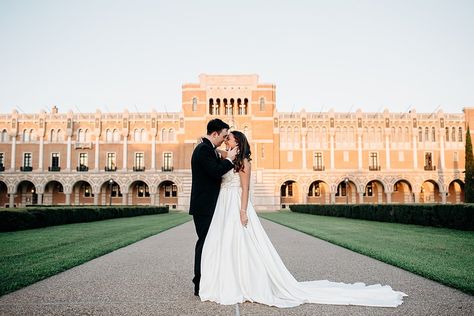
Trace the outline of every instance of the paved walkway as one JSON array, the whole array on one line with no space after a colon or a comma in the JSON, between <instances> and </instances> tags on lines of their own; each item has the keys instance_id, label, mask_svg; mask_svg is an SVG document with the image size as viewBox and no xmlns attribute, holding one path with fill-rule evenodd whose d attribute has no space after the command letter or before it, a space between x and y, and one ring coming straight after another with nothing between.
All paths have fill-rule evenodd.
<instances>
[{"instance_id":1,"label":"paved walkway","mask_svg":"<svg viewBox=\"0 0 474 316\"><path fill-rule=\"evenodd\" d=\"M185 224L116 251L0 298L0 315L272 315L474 315L474 297L375 260L262 219L266 230L287 266L298 280L328 279L333 281L352 282L360 281L370 284L378 283L387 284L410 295L399 308L385 308L307 304L292 309L279 309L258 304L247 303L230 306L223 306L208 302L202 302L192 294L192 279L193 245L196 239L192 222Z\"/></svg>"}]
</instances>

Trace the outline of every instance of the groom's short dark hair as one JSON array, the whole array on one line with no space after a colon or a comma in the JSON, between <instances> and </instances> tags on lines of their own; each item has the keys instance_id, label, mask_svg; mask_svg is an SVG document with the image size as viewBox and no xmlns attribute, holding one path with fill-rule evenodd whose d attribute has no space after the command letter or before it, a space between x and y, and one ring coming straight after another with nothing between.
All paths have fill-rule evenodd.
<instances>
[{"instance_id":1,"label":"groom's short dark hair","mask_svg":"<svg viewBox=\"0 0 474 316\"><path fill-rule=\"evenodd\" d=\"M229 129L229 125L221 120L217 118L209 121L207 125L207 135L209 135L213 133L214 132L220 133L222 129Z\"/></svg>"}]
</instances>

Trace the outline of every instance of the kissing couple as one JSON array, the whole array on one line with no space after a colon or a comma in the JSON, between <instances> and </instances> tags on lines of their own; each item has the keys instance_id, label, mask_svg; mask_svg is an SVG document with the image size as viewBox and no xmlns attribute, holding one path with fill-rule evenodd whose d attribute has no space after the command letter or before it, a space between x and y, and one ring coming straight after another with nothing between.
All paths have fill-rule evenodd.
<instances>
[{"instance_id":1,"label":"kissing couple","mask_svg":"<svg viewBox=\"0 0 474 316\"><path fill-rule=\"evenodd\" d=\"M390 307L395 307L401 304L405 293L393 290L389 285L383 286L379 284L367 286L363 283L347 284L325 280L298 282L286 268L263 228L249 198L251 171L251 152L249 143L245 135L238 131L229 131L229 125L219 119L213 119L207 123L207 133L196 147L191 157L192 179L190 213L193 217L198 238L195 249L194 276L194 294L204 301L211 301L225 305L229 305L249 301L282 308L297 306L304 303ZM226 150L218 149L225 142Z\"/></svg>"}]
</instances>

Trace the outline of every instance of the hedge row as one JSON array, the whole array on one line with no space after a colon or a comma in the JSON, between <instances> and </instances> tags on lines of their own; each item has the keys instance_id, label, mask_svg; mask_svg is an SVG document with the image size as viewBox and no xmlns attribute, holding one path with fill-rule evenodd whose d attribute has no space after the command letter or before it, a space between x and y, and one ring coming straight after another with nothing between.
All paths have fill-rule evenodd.
<instances>
[{"instance_id":1,"label":"hedge row","mask_svg":"<svg viewBox=\"0 0 474 316\"><path fill-rule=\"evenodd\" d=\"M81 207L67 206L59 207L39 207L20 209L9 209L0 211L0 231L12 231L35 228L57 225L95 221L123 217L168 213L169 211L168 207L142 206L110 206L106 207L88 206L79 206Z\"/></svg>"},{"instance_id":2,"label":"hedge row","mask_svg":"<svg viewBox=\"0 0 474 316\"><path fill-rule=\"evenodd\" d=\"M427 226L443 227L464 230L474 230L474 204L373 204L347 204L325 205L291 205L290 210L294 212L312 214L316 215L331 216L387 222L422 225Z\"/></svg>"}]
</instances>

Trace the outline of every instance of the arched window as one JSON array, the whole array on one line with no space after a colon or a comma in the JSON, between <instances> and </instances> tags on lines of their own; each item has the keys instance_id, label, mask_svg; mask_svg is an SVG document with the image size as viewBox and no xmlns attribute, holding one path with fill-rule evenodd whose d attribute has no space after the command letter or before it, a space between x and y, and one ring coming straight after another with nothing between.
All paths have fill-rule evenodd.
<instances>
[{"instance_id":1,"label":"arched window","mask_svg":"<svg viewBox=\"0 0 474 316\"><path fill-rule=\"evenodd\" d=\"M409 132L409 128L407 127L405 127L404 140L405 142L409 142L410 141L409 136L410 138Z\"/></svg>"},{"instance_id":2,"label":"arched window","mask_svg":"<svg viewBox=\"0 0 474 316\"><path fill-rule=\"evenodd\" d=\"M83 142L83 139L84 137L82 129L79 129L77 133L77 141L79 142Z\"/></svg>"},{"instance_id":3,"label":"arched window","mask_svg":"<svg viewBox=\"0 0 474 316\"><path fill-rule=\"evenodd\" d=\"M174 128L173 130L172 128L170 129L169 130L168 140L171 142L175 140Z\"/></svg>"},{"instance_id":4,"label":"arched window","mask_svg":"<svg viewBox=\"0 0 474 316\"><path fill-rule=\"evenodd\" d=\"M445 141L448 142L449 140L449 127L445 127L445 134L446 132L445 139L446 137Z\"/></svg>"},{"instance_id":5,"label":"arched window","mask_svg":"<svg viewBox=\"0 0 474 316\"><path fill-rule=\"evenodd\" d=\"M56 140L54 141L58 142L62 142L64 139L63 133L61 129L58 129L56 137Z\"/></svg>"},{"instance_id":6,"label":"arched window","mask_svg":"<svg viewBox=\"0 0 474 316\"><path fill-rule=\"evenodd\" d=\"M106 142L111 143L113 140L113 135L111 130L107 129L106 132Z\"/></svg>"},{"instance_id":7,"label":"arched window","mask_svg":"<svg viewBox=\"0 0 474 316\"><path fill-rule=\"evenodd\" d=\"M197 111L197 99L195 96L192 100L192 110L193 112Z\"/></svg>"},{"instance_id":8,"label":"arched window","mask_svg":"<svg viewBox=\"0 0 474 316\"><path fill-rule=\"evenodd\" d=\"M264 111L265 109L265 100L262 96L260 99L260 108L259 106L260 111Z\"/></svg>"},{"instance_id":9,"label":"arched window","mask_svg":"<svg viewBox=\"0 0 474 316\"><path fill-rule=\"evenodd\" d=\"M23 129L22 137L22 141L25 142L29 142L29 132L26 128L24 131Z\"/></svg>"},{"instance_id":10,"label":"arched window","mask_svg":"<svg viewBox=\"0 0 474 316\"><path fill-rule=\"evenodd\" d=\"M419 133L418 137L418 141L421 142L423 141L423 136L422 127L419 127L418 130L418 135Z\"/></svg>"},{"instance_id":11,"label":"arched window","mask_svg":"<svg viewBox=\"0 0 474 316\"><path fill-rule=\"evenodd\" d=\"M436 141L436 134L435 127L432 127L432 131L431 135L432 133L431 137L431 141L434 142Z\"/></svg>"},{"instance_id":12,"label":"arched window","mask_svg":"<svg viewBox=\"0 0 474 316\"><path fill-rule=\"evenodd\" d=\"M163 142L167 142L168 140L168 130L163 128L162 130L161 137L161 141Z\"/></svg>"},{"instance_id":13,"label":"arched window","mask_svg":"<svg viewBox=\"0 0 474 316\"><path fill-rule=\"evenodd\" d=\"M29 134L29 140L32 141L36 140L36 138L34 134L34 130L32 129L30 129Z\"/></svg>"},{"instance_id":14,"label":"arched window","mask_svg":"<svg viewBox=\"0 0 474 316\"><path fill-rule=\"evenodd\" d=\"M54 129L51 129L50 133L50 137L49 141L52 142L56 142L56 133Z\"/></svg>"},{"instance_id":15,"label":"arched window","mask_svg":"<svg viewBox=\"0 0 474 316\"><path fill-rule=\"evenodd\" d=\"M214 115L220 115L220 109L221 103L219 98L216 99L216 104L215 108Z\"/></svg>"},{"instance_id":16,"label":"arched window","mask_svg":"<svg viewBox=\"0 0 474 316\"><path fill-rule=\"evenodd\" d=\"M135 129L134 132L134 141L136 142L140 142L141 140L141 134L139 130L137 129Z\"/></svg>"},{"instance_id":17,"label":"arched window","mask_svg":"<svg viewBox=\"0 0 474 316\"><path fill-rule=\"evenodd\" d=\"M1 142L4 143L8 142L8 134L6 129L4 129L1 134Z\"/></svg>"},{"instance_id":18,"label":"arched window","mask_svg":"<svg viewBox=\"0 0 474 316\"><path fill-rule=\"evenodd\" d=\"M452 127L451 140L453 142L457 141L456 140L456 131L455 127Z\"/></svg>"},{"instance_id":19,"label":"arched window","mask_svg":"<svg viewBox=\"0 0 474 316\"><path fill-rule=\"evenodd\" d=\"M114 129L113 134L113 142L115 143L119 143L121 139L119 131L116 129Z\"/></svg>"},{"instance_id":20,"label":"arched window","mask_svg":"<svg viewBox=\"0 0 474 316\"><path fill-rule=\"evenodd\" d=\"M209 100L209 114L212 115L214 111L213 112L214 102L212 98L210 99Z\"/></svg>"},{"instance_id":21,"label":"arched window","mask_svg":"<svg viewBox=\"0 0 474 316\"><path fill-rule=\"evenodd\" d=\"M462 127L459 127L458 137L458 141L461 142L463 141L463 132Z\"/></svg>"},{"instance_id":22,"label":"arched window","mask_svg":"<svg viewBox=\"0 0 474 316\"><path fill-rule=\"evenodd\" d=\"M147 135L145 129L141 129L141 134L140 132L141 136L140 137L142 142L146 142L147 140Z\"/></svg>"}]
</instances>

